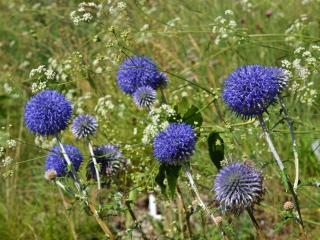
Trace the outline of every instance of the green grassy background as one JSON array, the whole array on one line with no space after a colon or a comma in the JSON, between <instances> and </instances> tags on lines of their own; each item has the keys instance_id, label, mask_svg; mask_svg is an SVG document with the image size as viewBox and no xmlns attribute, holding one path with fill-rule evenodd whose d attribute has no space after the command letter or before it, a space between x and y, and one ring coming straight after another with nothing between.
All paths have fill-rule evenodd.
<instances>
[{"instance_id":1,"label":"green grassy background","mask_svg":"<svg viewBox=\"0 0 320 240\"><path fill-rule=\"evenodd\" d=\"M92 97L83 103L84 111L95 114L94 107L100 97L109 95L116 107L100 118L100 128L95 143L113 142L127 147L123 150L132 163L124 181L113 185L103 193L107 205L115 208L114 194L120 191L124 193L124 200L134 188L139 201L149 191L155 190L165 221L155 222L146 216L146 211L136 206L135 210L146 219L146 224L153 226L149 234L158 239L184 239L180 221L184 221L177 209L176 200L166 200L155 186L154 179L158 165L152 158L152 148L141 144L142 133L147 121L147 112L136 108L131 99L120 91L116 85L117 66L127 55L142 54L152 57L164 71L168 73L169 83L165 93L171 105L179 104L184 107L193 104L202 109L204 121L202 134L191 164L203 197L207 203L212 203L214 196L210 190L216 170L209 157L205 137L213 130L219 130L226 145L225 155L227 160L249 160L264 171L266 192L262 203L257 208L256 216L263 230L270 239L302 239L298 226L292 219L283 219L282 204L291 197L285 192L271 154L267 150L260 128L253 123L236 117L226 109L220 98L222 85L226 76L238 66L245 64L263 64L280 66L282 59L294 60L294 45L301 41L301 45L319 44L320 2L314 0L307 4L297 1L254 1L250 12L244 10L239 1L190 0L156 1L127 1L126 11L112 15L108 10L108 1L101 2L105 7L100 17L93 22L74 25L69 16L72 11L77 9L78 1L10 1L0 0L0 7L0 107L1 145L8 138L16 139L17 147L7 153L15 159L9 166L1 167L0 190L0 239L103 239L103 235L92 216L88 216L79 204L57 190L55 186L45 181L43 169L46 150L35 147L34 137L23 125L23 106L31 94L32 81L29 77L30 70L43 64L47 66L50 57L61 63L69 58L71 67L67 72L67 80L49 82L48 87L65 92L73 90L75 102L85 94L90 93ZM294 120L300 160L301 183L319 179L319 163L311 149L311 143L320 137L319 120L319 96L311 107L301 103L294 92L286 91L284 95L289 112ZM320 196L319 189L307 185L297 189L309 239L319 239ZM225 40L218 46L214 44L215 35L212 31L214 20L228 9L232 9L237 26L236 37L243 37L241 41ZM272 131L276 146L293 179L294 168L290 136L285 122L280 122ZM198 210L192 217L194 239L216 239L218 233L212 225ZM247 215L243 214L238 218L230 218L235 239L254 239L255 231ZM309 23L295 35L297 41L290 44L285 41L285 31L302 14L307 14ZM125 219L125 213L117 212L117 216L106 216L105 221L119 234L128 223ZM275 105L269 111L268 126L272 127L281 118L279 106ZM182 175L179 181L187 205L192 205L193 197ZM64 142L72 142L79 146L88 159L88 151L82 143L74 141L69 130L63 134ZM185 80L192 81L216 94L219 98L212 104L213 97ZM8 95L2 86L7 82L14 90ZM315 89L319 90L319 74L314 74ZM175 26L171 26L169 21L180 17ZM93 63L96 58L102 59L97 66ZM119 115L120 106L124 106L123 115ZM129 233L124 235L122 239L130 239ZM86 172L83 167L80 174L84 177ZM149 29L140 31L146 23ZM98 66L103 70L97 74ZM265 15L272 10L272 16ZM132 134L137 127L137 135ZM110 1L115 5L119 1Z\"/></svg>"}]
</instances>

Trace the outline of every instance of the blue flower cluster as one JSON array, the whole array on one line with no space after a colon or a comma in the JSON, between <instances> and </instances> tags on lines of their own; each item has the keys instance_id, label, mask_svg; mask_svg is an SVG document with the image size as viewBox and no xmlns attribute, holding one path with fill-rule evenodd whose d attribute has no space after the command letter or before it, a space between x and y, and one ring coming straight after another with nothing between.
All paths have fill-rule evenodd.
<instances>
[{"instance_id":1,"label":"blue flower cluster","mask_svg":"<svg viewBox=\"0 0 320 240\"><path fill-rule=\"evenodd\" d=\"M72 114L72 108L70 103L63 95L56 91L52 90L44 90L31 98L27 103L25 107L24 116L24 120L27 128L33 132L37 134L44 135L54 135L67 128L70 119Z\"/></svg>"},{"instance_id":2,"label":"blue flower cluster","mask_svg":"<svg viewBox=\"0 0 320 240\"><path fill-rule=\"evenodd\" d=\"M140 87L145 86L149 86L155 89L166 84L167 80L166 75L162 72L160 72L158 68L154 62L149 58L145 56L133 56L128 58L119 66L118 75L118 84L121 89L126 93L131 95Z\"/></svg>"},{"instance_id":3,"label":"blue flower cluster","mask_svg":"<svg viewBox=\"0 0 320 240\"><path fill-rule=\"evenodd\" d=\"M71 127L72 132L75 137L79 139L84 138L86 138L94 135L96 132L98 125L96 118L93 116L89 115L85 114L87 115L80 115L75 118Z\"/></svg>"},{"instance_id":4,"label":"blue flower cluster","mask_svg":"<svg viewBox=\"0 0 320 240\"><path fill-rule=\"evenodd\" d=\"M193 129L191 125L183 123L171 123L166 129L158 134L154 139L153 144L153 150L155 158L159 161L164 164L175 165L180 165L187 161L192 154L195 148L196 140L196 134Z\"/></svg>"},{"instance_id":5,"label":"blue flower cluster","mask_svg":"<svg viewBox=\"0 0 320 240\"><path fill-rule=\"evenodd\" d=\"M54 170L56 172L56 176L58 177L62 177L66 175L67 173L67 164L59 146L55 146L49 151L45 164L45 170L46 172ZM83 158L82 154L81 153L78 148L72 145L68 145L67 144L63 145L65 150L71 161L76 172L78 170L82 162Z\"/></svg>"},{"instance_id":6,"label":"blue flower cluster","mask_svg":"<svg viewBox=\"0 0 320 240\"><path fill-rule=\"evenodd\" d=\"M225 102L229 107L232 110L238 115L248 118L260 116L266 111L268 107L276 101L276 97L283 89L287 82L287 78L283 69L275 67L270 67L258 65L249 65L240 67L230 74L225 81L224 85L223 98Z\"/></svg>"},{"instance_id":7,"label":"blue flower cluster","mask_svg":"<svg viewBox=\"0 0 320 240\"><path fill-rule=\"evenodd\" d=\"M236 214L240 214L244 210L247 208L252 208L256 202L257 203L261 200L263 193L263 185L262 187L263 179L261 173L255 169L251 166L247 164L237 162L229 165L221 169L216 178L214 184L214 190L216 194L216 199L220 204L221 208L225 211L229 211Z\"/></svg>"},{"instance_id":8,"label":"blue flower cluster","mask_svg":"<svg viewBox=\"0 0 320 240\"><path fill-rule=\"evenodd\" d=\"M128 58L119 66L118 73L118 85L122 91L132 96L133 96L135 103L140 107L150 107L151 104L153 104L156 98L156 92L155 90L166 85L167 83L167 78L166 74L160 71L156 65L153 60L145 56L133 56Z\"/></svg>"}]
</instances>

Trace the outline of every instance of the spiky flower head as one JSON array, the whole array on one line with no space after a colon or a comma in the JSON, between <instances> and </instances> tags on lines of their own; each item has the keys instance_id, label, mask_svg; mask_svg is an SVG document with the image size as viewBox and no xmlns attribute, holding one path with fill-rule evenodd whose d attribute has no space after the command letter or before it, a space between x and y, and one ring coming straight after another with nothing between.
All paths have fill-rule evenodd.
<instances>
[{"instance_id":1,"label":"spiky flower head","mask_svg":"<svg viewBox=\"0 0 320 240\"><path fill-rule=\"evenodd\" d=\"M45 166L45 172L49 174L49 171L55 171L57 177L61 177L66 175L68 171L66 162L59 146L57 146L59 145L55 146L50 150L46 159ZM72 145L63 144L65 145L63 145L65 149L65 150L71 161L76 172L78 170L82 162L83 158L83 157L81 153L78 148Z\"/></svg>"},{"instance_id":2,"label":"spiky flower head","mask_svg":"<svg viewBox=\"0 0 320 240\"><path fill-rule=\"evenodd\" d=\"M236 214L240 214L244 209L248 208L252 208L254 204L259 203L262 197L263 193L263 185L262 187L263 179L262 174L250 165L245 163L236 162L226 166L222 168L218 174L215 179L214 186L214 190L216 195L216 199L220 204L223 211L231 212Z\"/></svg>"},{"instance_id":3,"label":"spiky flower head","mask_svg":"<svg viewBox=\"0 0 320 240\"><path fill-rule=\"evenodd\" d=\"M67 127L72 114L72 108L70 103L65 97L65 96L56 91L52 90L44 90L31 98L27 103L25 107L24 114L24 120L27 128L33 132L37 134L44 135L54 135L65 129Z\"/></svg>"},{"instance_id":4,"label":"spiky flower head","mask_svg":"<svg viewBox=\"0 0 320 240\"><path fill-rule=\"evenodd\" d=\"M275 103L277 94L279 94L287 84L287 73L281 68L258 65L247 65L240 67L230 74L224 83L223 99L230 109L238 115L242 116L245 118L257 117L263 114L271 104Z\"/></svg>"},{"instance_id":5,"label":"spiky flower head","mask_svg":"<svg viewBox=\"0 0 320 240\"><path fill-rule=\"evenodd\" d=\"M105 176L110 177L126 169L127 163L127 159L125 158L117 145L109 144L105 144L107 145L101 145L94 148L94 155L96 159L98 164L100 165L100 169L99 173L101 176ZM88 165L88 173L90 178L96 178L96 175L94 167L93 161L90 161Z\"/></svg>"},{"instance_id":6,"label":"spiky flower head","mask_svg":"<svg viewBox=\"0 0 320 240\"><path fill-rule=\"evenodd\" d=\"M94 116L85 114L87 115L80 115L75 118L71 127L72 132L75 137L79 139L84 138L86 138L94 135L96 132L98 125L96 118Z\"/></svg>"},{"instance_id":7,"label":"spiky flower head","mask_svg":"<svg viewBox=\"0 0 320 240\"><path fill-rule=\"evenodd\" d=\"M193 153L195 148L196 140L196 134L193 129L191 125L183 123L170 123L166 129L161 132L154 138L153 143L153 149L154 157L159 161L164 164L174 165L178 165L182 164L188 160Z\"/></svg>"},{"instance_id":8,"label":"spiky flower head","mask_svg":"<svg viewBox=\"0 0 320 240\"><path fill-rule=\"evenodd\" d=\"M144 107L150 108L151 105L155 102L156 98L156 91L152 88L149 86L144 86L139 88L134 92L133 97L134 101L137 106L141 108L146 108Z\"/></svg>"},{"instance_id":9,"label":"spiky flower head","mask_svg":"<svg viewBox=\"0 0 320 240\"><path fill-rule=\"evenodd\" d=\"M160 72L153 60L145 56L133 56L126 59L119 67L117 76L118 80L118 84L122 91L126 93L132 95L140 87L145 86L149 86L154 89L156 89L161 86L163 86L167 83L167 79L166 75L162 72Z\"/></svg>"}]
</instances>

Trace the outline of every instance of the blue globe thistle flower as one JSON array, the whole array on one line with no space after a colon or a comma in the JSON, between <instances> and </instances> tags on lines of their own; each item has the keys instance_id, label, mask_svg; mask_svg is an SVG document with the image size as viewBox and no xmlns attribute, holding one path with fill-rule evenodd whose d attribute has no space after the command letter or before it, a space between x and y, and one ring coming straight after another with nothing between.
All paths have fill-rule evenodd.
<instances>
[{"instance_id":1,"label":"blue globe thistle flower","mask_svg":"<svg viewBox=\"0 0 320 240\"><path fill-rule=\"evenodd\" d=\"M117 76L118 80L118 84L122 91L126 93L132 95L140 87L145 86L149 86L154 89L156 89L161 86L165 85L167 82L167 78L165 73L159 71L159 70L155 63L149 58L145 56L133 56L126 59L119 67Z\"/></svg>"},{"instance_id":2,"label":"blue globe thistle flower","mask_svg":"<svg viewBox=\"0 0 320 240\"><path fill-rule=\"evenodd\" d=\"M91 115L80 115L75 118L71 127L72 132L75 137L79 139L84 138L86 138L90 136L93 136L96 132L98 125L97 121L95 117Z\"/></svg>"},{"instance_id":3,"label":"blue globe thistle flower","mask_svg":"<svg viewBox=\"0 0 320 240\"><path fill-rule=\"evenodd\" d=\"M263 179L262 174L251 166L247 164L237 162L229 165L221 169L215 179L214 186L214 190L216 195L216 199L220 204L221 208L225 211L228 211L236 214L240 214L244 209L248 208L252 208L254 204L259 203L262 197L263 193L263 185L262 187Z\"/></svg>"},{"instance_id":4,"label":"blue globe thistle flower","mask_svg":"<svg viewBox=\"0 0 320 240\"><path fill-rule=\"evenodd\" d=\"M100 165L100 170L99 175L104 176L110 177L124 170L127 164L127 160L122 154L122 153L117 145L109 144L105 144L107 145L103 145L97 146L93 149L94 155L98 164ZM94 166L93 161L90 161L88 165L88 177L96 179L96 174Z\"/></svg>"},{"instance_id":5,"label":"blue globe thistle flower","mask_svg":"<svg viewBox=\"0 0 320 240\"><path fill-rule=\"evenodd\" d=\"M24 116L24 120L27 128L33 132L37 134L44 135L54 135L65 129L67 127L72 114L72 108L70 103L63 95L56 91L52 90L44 90L31 98L27 103L25 107Z\"/></svg>"},{"instance_id":6,"label":"blue globe thistle flower","mask_svg":"<svg viewBox=\"0 0 320 240\"><path fill-rule=\"evenodd\" d=\"M148 86L144 86L139 88L134 92L133 97L134 101L138 107L142 108L146 107L148 108L155 102L156 98L156 91L152 88Z\"/></svg>"},{"instance_id":7,"label":"blue globe thistle flower","mask_svg":"<svg viewBox=\"0 0 320 240\"><path fill-rule=\"evenodd\" d=\"M277 94L279 94L287 84L287 77L284 70L280 68L257 65L248 65L246 66L241 66L228 76L224 84L223 98L225 102L229 107L232 110L238 115L248 118L259 116L263 114L271 104L275 103Z\"/></svg>"},{"instance_id":8,"label":"blue globe thistle flower","mask_svg":"<svg viewBox=\"0 0 320 240\"><path fill-rule=\"evenodd\" d=\"M187 161L192 154L195 148L196 140L196 134L193 129L191 125L183 123L171 123L165 130L161 132L154 138L153 143L153 149L154 157L159 161L164 164L174 165L178 165L182 164Z\"/></svg>"},{"instance_id":9,"label":"blue globe thistle flower","mask_svg":"<svg viewBox=\"0 0 320 240\"><path fill-rule=\"evenodd\" d=\"M59 146L57 145L52 148L49 152L45 163L45 172L48 173L53 171L53 169L56 173L56 176L59 177L65 176L67 173L67 164L61 151ZM65 149L65 150L71 161L76 172L78 170L82 162L83 158L82 154L81 153L78 148L72 145L63 144L65 145L63 145Z\"/></svg>"}]
</instances>

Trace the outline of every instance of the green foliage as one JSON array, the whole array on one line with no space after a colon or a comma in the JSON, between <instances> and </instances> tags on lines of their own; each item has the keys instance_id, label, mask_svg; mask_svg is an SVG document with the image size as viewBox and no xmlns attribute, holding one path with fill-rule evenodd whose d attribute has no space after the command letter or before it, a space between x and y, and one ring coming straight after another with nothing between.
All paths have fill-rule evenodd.
<instances>
[{"instance_id":1,"label":"green foliage","mask_svg":"<svg viewBox=\"0 0 320 240\"><path fill-rule=\"evenodd\" d=\"M167 195L166 191L167 187L168 187L169 191L169 196L173 199L175 195L177 183L179 176L179 174L181 167L182 166L170 165L161 164L159 168L159 171L155 179L156 183L160 186L162 194ZM166 186L164 183L165 178L167 181L168 186Z\"/></svg>"},{"instance_id":2,"label":"green foliage","mask_svg":"<svg viewBox=\"0 0 320 240\"><path fill-rule=\"evenodd\" d=\"M282 183L283 176L279 174L271 154L268 150L257 122L240 119L226 109L221 98L221 91L225 77L238 66L246 64L261 64L281 67L283 59L289 61L288 69L292 75L284 95L284 100L294 121L300 161L300 184L297 191L309 239L317 239L320 234L318 211L320 204L320 194L315 187L320 178L319 161L310 149L312 142L320 138L319 121L319 51L312 47L319 44L320 34L318 14L320 8L318 0L299 1L219 1L186 0L182 1L123 1L127 5L123 10L119 9L117 0L95 2L103 4L102 11L89 22L81 22L76 26L70 17L71 11L77 11L80 1L28 1L14 0L0 2L0 84L0 147L5 146L0 161L0 239L104 239L104 235L87 207L82 208L79 198L75 201L70 194L61 194L54 184L49 184L43 179L44 159L52 144L52 138L35 138L23 125L23 110L25 103L33 93L33 84L39 88L42 81L47 87L61 91L74 103L74 115L89 113L99 117L99 130L93 144L117 143L128 160L128 168L124 173L108 179L102 191L97 194L95 180L85 181L85 166L89 159L88 151L82 142L75 142L69 130L62 134L63 142L74 143L83 151L85 162L78 173L82 183L90 193L90 200L100 207L99 214L122 239L133 239L137 234L137 223L130 220L124 201L129 199L138 219L151 239L189 239L184 209L175 191L177 180L187 213L193 215L190 219L192 239L220 239L219 232L199 209L184 176L179 176L180 168L159 166L152 157L152 146L141 142L147 122L147 110L137 110L131 98L120 91L116 83L116 74L119 63L128 56L135 54L151 56L168 76L168 86L163 90L168 104L175 107L176 115L167 119L174 122L181 121L194 125L199 137L196 150L190 162L200 194L212 211L223 216L226 233L230 239L254 239L255 231L249 219L245 214L237 217L223 215L215 205L212 183L222 161L250 161L263 171L266 193L263 201L255 213L263 232L270 234L270 238L293 239L301 238L294 216L278 214L282 204L290 198ZM276 147L285 163L290 179L295 175L289 132L279 108L276 104L269 109L265 117ZM144 202L149 192L154 192L162 219L157 221L150 216ZM45 74L32 78L28 74L41 65L56 72L56 78L47 80ZM8 148L7 143L9 139L17 139L16 148ZM70 191L75 189L71 181L62 179ZM14 160L7 165L3 161L9 155ZM305 48L299 53L294 51L300 47ZM226 9L231 9L233 14L226 14ZM307 72L311 73L305 78L300 77ZM308 50L316 62L308 57ZM213 161L216 168L209 167Z\"/></svg>"},{"instance_id":3,"label":"green foliage","mask_svg":"<svg viewBox=\"0 0 320 240\"><path fill-rule=\"evenodd\" d=\"M221 168L221 162L224 158L224 142L223 140L217 132L211 132L208 137L207 141L208 145L209 155L211 160L218 170Z\"/></svg>"}]
</instances>

